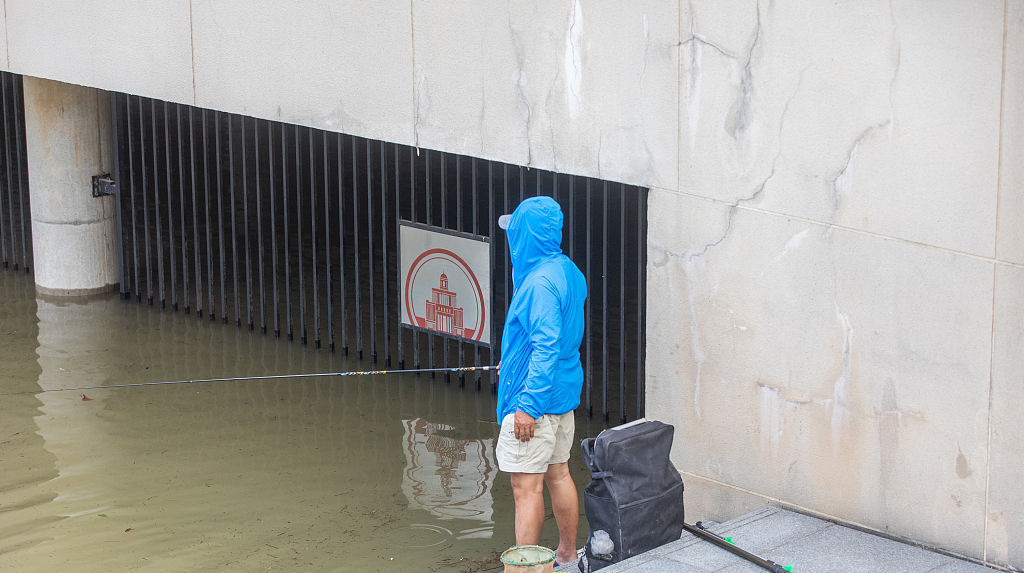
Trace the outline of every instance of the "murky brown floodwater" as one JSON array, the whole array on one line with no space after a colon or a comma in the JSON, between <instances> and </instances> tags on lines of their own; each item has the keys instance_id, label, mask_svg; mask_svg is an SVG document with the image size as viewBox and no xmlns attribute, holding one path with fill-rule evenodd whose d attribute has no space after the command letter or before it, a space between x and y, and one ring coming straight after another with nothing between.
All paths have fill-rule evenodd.
<instances>
[{"instance_id":1,"label":"murky brown floodwater","mask_svg":"<svg viewBox=\"0 0 1024 573\"><path fill-rule=\"evenodd\" d=\"M493 460L493 397L428 377L407 375L169 385L83 391L43 393L0 396L0 571L486 571L500 569L496 555L514 543L511 493L507 475L498 473ZM114 295L76 303L36 300L31 276L0 271L0 393L149 381L367 369L370 365L239 329L121 301ZM573 472L581 489L589 477L576 450L573 455ZM549 515L542 542L554 547L558 534ZM579 419L576 441L600 430ZM586 522L581 518L580 545L586 537Z\"/></svg>"}]
</instances>

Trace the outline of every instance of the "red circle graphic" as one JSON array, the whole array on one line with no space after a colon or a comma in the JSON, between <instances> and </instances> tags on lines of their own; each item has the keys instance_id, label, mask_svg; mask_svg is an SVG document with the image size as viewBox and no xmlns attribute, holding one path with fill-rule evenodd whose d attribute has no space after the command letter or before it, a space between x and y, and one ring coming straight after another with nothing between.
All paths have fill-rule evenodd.
<instances>
[{"instance_id":1,"label":"red circle graphic","mask_svg":"<svg viewBox=\"0 0 1024 573\"><path fill-rule=\"evenodd\" d=\"M418 327L421 317L416 314L413 303L411 289L419 272L426 263L437 259L446 260L454 264L466 277L474 289L478 307L477 318L472 340L482 340L486 312L483 292L478 280L471 268L460 256L450 250L439 248L435 248L424 251L412 262L407 273L404 288L404 299L408 315Z\"/></svg>"}]
</instances>

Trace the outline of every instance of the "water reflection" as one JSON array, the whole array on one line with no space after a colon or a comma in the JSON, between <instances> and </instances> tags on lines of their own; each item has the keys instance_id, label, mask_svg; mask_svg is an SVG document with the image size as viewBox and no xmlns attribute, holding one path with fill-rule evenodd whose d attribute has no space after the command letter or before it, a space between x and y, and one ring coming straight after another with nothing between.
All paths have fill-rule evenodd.
<instances>
[{"instance_id":1,"label":"water reflection","mask_svg":"<svg viewBox=\"0 0 1024 573\"><path fill-rule=\"evenodd\" d=\"M422 418L403 420L404 430L403 442L406 460L402 489L411 507L423 509L443 521L458 518L484 522L483 526L464 529L453 534L459 539L490 538L493 533L493 512L492 487L497 467L493 457L494 439L457 439L443 434L455 428L444 423L434 423Z\"/></svg>"}]
</instances>

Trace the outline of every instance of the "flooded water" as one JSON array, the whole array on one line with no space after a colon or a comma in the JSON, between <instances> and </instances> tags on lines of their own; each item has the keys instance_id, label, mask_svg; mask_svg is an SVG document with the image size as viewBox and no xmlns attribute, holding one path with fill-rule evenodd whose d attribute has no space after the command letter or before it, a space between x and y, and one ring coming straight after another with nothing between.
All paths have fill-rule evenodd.
<instances>
[{"instance_id":1,"label":"flooded water","mask_svg":"<svg viewBox=\"0 0 1024 573\"><path fill-rule=\"evenodd\" d=\"M491 395L421 375L314 378L153 386L61 392L39 392L59 388L201 378L364 370L374 366L240 329L120 301L116 295L74 303L36 299L31 276L0 271L0 393L24 392L28 394L0 396L0 571L499 571L498 553L514 543L512 497L507 475L497 472L492 448L497 434ZM571 467L580 490L589 477L575 448ZM542 544L557 545L557 532L549 511ZM577 441L601 429L578 420ZM586 521L581 517L580 546L586 537Z\"/></svg>"}]
</instances>

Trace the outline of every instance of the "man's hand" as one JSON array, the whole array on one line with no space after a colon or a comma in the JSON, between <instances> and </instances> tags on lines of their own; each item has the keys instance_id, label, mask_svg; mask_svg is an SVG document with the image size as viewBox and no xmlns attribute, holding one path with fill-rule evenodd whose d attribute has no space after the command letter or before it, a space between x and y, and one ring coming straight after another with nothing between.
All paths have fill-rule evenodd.
<instances>
[{"instance_id":1,"label":"man's hand","mask_svg":"<svg viewBox=\"0 0 1024 573\"><path fill-rule=\"evenodd\" d=\"M514 415L514 433L516 438L523 442L528 442L534 435L535 419L528 414L518 409Z\"/></svg>"}]
</instances>

